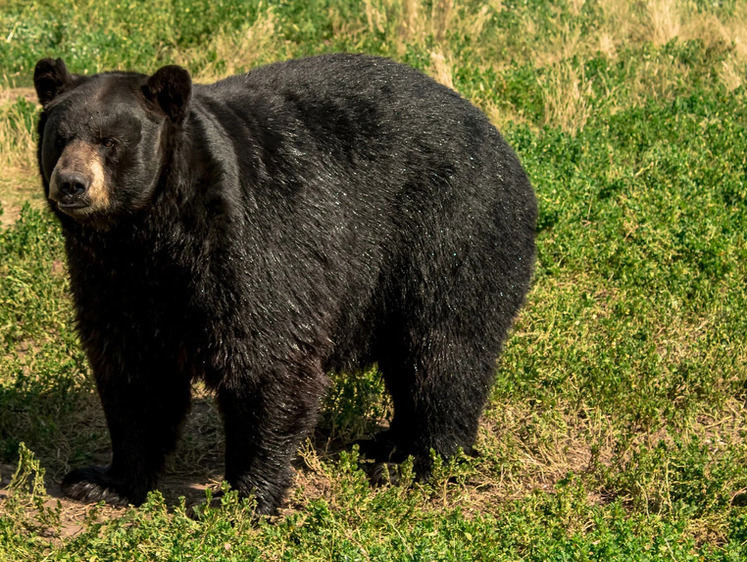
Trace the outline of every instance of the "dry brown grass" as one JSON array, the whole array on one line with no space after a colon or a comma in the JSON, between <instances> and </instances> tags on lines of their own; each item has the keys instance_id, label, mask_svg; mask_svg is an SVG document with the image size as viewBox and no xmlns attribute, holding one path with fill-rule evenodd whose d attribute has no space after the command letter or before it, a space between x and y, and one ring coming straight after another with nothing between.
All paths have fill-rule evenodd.
<instances>
[{"instance_id":1,"label":"dry brown grass","mask_svg":"<svg viewBox=\"0 0 747 562\"><path fill-rule=\"evenodd\" d=\"M377 33L391 33L397 40L397 48L406 48L408 42L424 40L428 35L432 35L436 42L443 42L448 31L452 31L455 17L455 0L435 0L430 7L422 0L364 0L368 32Z\"/></svg>"},{"instance_id":2,"label":"dry brown grass","mask_svg":"<svg viewBox=\"0 0 747 562\"><path fill-rule=\"evenodd\" d=\"M675 0L648 0L645 6L645 16L648 21L644 20L642 23L648 38L656 45L662 45L667 43L679 35L680 33L682 18L681 12L682 8L682 3Z\"/></svg>"},{"instance_id":3,"label":"dry brown grass","mask_svg":"<svg viewBox=\"0 0 747 562\"><path fill-rule=\"evenodd\" d=\"M32 88L0 88L0 111L4 118L0 122L0 175L2 179L10 170L25 169L34 161L34 142L33 135L25 129L16 125L19 119L18 112L14 106L17 99L23 98L36 104L36 94Z\"/></svg>"},{"instance_id":4,"label":"dry brown grass","mask_svg":"<svg viewBox=\"0 0 747 562\"><path fill-rule=\"evenodd\" d=\"M681 40L700 39L709 47L720 42L734 45L737 56L743 61L747 58L747 5L739 4L732 15L720 19L714 14L697 10L693 2L689 0L647 0L643 2L622 2L615 0L599 0L597 4L603 14L601 24L589 34L581 38L572 54L589 54L598 50L612 58L624 44L647 42L660 46L676 38ZM556 49L557 45L547 42L536 54L553 58L544 51ZM578 13L585 0L573 0L570 11ZM559 32L568 25L558 18ZM531 31L531 22L527 22L527 30Z\"/></svg>"},{"instance_id":5,"label":"dry brown grass","mask_svg":"<svg viewBox=\"0 0 747 562\"><path fill-rule=\"evenodd\" d=\"M548 35L541 32L533 15L528 12L521 20L520 40L525 45L511 54L513 64L532 64L548 70L540 84L545 100L545 122L572 132L583 126L590 113L588 105L591 84L586 80L582 72L573 68L569 61L579 57L587 58L599 52L612 61L617 61L621 50L631 45L648 42L659 47L673 40L701 40L707 49L727 53L719 71L719 78L731 91L742 85L747 71L747 5L739 4L733 15L720 18L713 14L697 10L692 2L685 0L650 0L640 3L600 0L597 4L603 15L600 25L585 34L577 24L558 16ZM661 56L634 67L627 83L630 101L637 103L650 97L669 99L690 70ZM583 10L584 0L575 0L568 5L571 13L577 15ZM506 61L494 61L485 61L499 71ZM494 121L500 122L508 118L503 115L495 115ZM520 116L508 116L509 120L516 119L520 120Z\"/></svg>"},{"instance_id":6,"label":"dry brown grass","mask_svg":"<svg viewBox=\"0 0 747 562\"><path fill-rule=\"evenodd\" d=\"M721 20L711 14L702 14L687 20L681 31L681 38L686 39L700 39L709 49L728 50L728 55L722 63L719 75L724 84L731 90L735 89L743 84L747 62L747 5L741 3L732 18Z\"/></svg>"},{"instance_id":7,"label":"dry brown grass","mask_svg":"<svg viewBox=\"0 0 747 562\"><path fill-rule=\"evenodd\" d=\"M189 67L202 68L195 77L199 81L208 82L246 71L267 59L268 55L274 55L278 58L283 58L284 47L278 37L276 16L271 6L260 8L257 18L251 23L243 26L238 30L223 29L207 43L184 50L175 50L173 54L174 63Z\"/></svg>"},{"instance_id":8,"label":"dry brown grass","mask_svg":"<svg viewBox=\"0 0 747 562\"><path fill-rule=\"evenodd\" d=\"M592 83L585 78L583 69L578 69L568 62L564 61L556 65L551 73L548 73L540 84L545 100L545 123L563 128L568 131L574 132L582 128L591 114L590 102L593 98Z\"/></svg>"},{"instance_id":9,"label":"dry brown grass","mask_svg":"<svg viewBox=\"0 0 747 562\"><path fill-rule=\"evenodd\" d=\"M18 127L20 115L15 103L21 97L36 104L36 95L33 88L0 88L0 204L4 212L0 217L0 226L7 226L17 219L21 208L27 201L36 206L42 206L43 202L36 168L35 143L34 136L24 127Z\"/></svg>"},{"instance_id":10,"label":"dry brown grass","mask_svg":"<svg viewBox=\"0 0 747 562\"><path fill-rule=\"evenodd\" d=\"M445 86L454 89L453 78L453 62L447 59L446 55L438 48L430 53L431 57L431 65L430 72L432 77Z\"/></svg>"}]
</instances>

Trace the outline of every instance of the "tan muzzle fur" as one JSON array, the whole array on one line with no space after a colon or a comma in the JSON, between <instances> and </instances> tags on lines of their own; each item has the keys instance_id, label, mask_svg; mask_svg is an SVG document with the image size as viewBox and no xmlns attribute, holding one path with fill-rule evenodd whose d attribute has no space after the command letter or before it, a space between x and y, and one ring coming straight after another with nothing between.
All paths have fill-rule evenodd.
<instances>
[{"instance_id":1,"label":"tan muzzle fur","mask_svg":"<svg viewBox=\"0 0 747 562\"><path fill-rule=\"evenodd\" d=\"M97 147L85 141L75 140L66 146L53 171L50 180L50 192L49 197L53 200L60 200L60 171L73 172L87 178L90 182L89 187L85 195L89 202L89 206L70 210L76 213L87 214L96 211L106 210L110 203L110 192L107 185L103 159Z\"/></svg>"}]
</instances>

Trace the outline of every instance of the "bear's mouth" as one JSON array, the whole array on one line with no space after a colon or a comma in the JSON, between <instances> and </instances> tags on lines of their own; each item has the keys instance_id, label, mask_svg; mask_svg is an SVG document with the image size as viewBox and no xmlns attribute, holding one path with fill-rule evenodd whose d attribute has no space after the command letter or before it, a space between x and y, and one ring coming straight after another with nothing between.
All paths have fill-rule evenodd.
<instances>
[{"instance_id":1,"label":"bear's mouth","mask_svg":"<svg viewBox=\"0 0 747 562\"><path fill-rule=\"evenodd\" d=\"M69 203L61 202L56 203L60 209L79 209L84 208L89 206L89 203L84 201L76 201L72 202L67 202Z\"/></svg>"},{"instance_id":2,"label":"bear's mouth","mask_svg":"<svg viewBox=\"0 0 747 562\"><path fill-rule=\"evenodd\" d=\"M62 212L72 217L79 217L88 214L91 210L89 201L79 199L74 201L65 202L61 201L55 201L57 208Z\"/></svg>"}]
</instances>

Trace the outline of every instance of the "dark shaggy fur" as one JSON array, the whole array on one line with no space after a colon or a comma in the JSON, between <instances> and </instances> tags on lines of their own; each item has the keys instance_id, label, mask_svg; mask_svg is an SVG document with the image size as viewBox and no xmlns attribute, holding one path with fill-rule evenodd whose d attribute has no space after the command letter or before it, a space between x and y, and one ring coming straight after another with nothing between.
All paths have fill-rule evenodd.
<instances>
[{"instance_id":1,"label":"dark shaggy fur","mask_svg":"<svg viewBox=\"0 0 747 562\"><path fill-rule=\"evenodd\" d=\"M291 461L300 442L314 427L328 371L354 371L377 362L394 402L394 416L379 455L414 455L418 471L428 473L431 448L444 456L472 446L503 342L528 289L534 256L536 205L531 185L514 153L482 113L458 95L409 67L369 56L328 55L274 64L209 85L193 85L186 70L170 65L150 77L133 73L70 76L61 60L44 59L36 66L35 83L44 108L39 127L39 161L46 193L63 226L80 337L92 366L111 435L113 454L110 466L73 470L62 487L73 499L141 503L152 488L190 404L190 381L199 377L216 391L226 426L226 480L243 494L256 494L260 514L276 510L292 480ZM62 153L77 140L103 165L105 192L87 195L86 163L53 173Z\"/></svg>"}]
</instances>

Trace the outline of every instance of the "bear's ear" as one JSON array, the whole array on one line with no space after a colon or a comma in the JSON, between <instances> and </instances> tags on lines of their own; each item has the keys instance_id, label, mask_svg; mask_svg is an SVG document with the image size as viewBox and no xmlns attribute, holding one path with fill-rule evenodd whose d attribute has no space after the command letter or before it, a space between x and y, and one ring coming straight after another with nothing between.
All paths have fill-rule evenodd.
<instances>
[{"instance_id":1,"label":"bear's ear","mask_svg":"<svg viewBox=\"0 0 747 562\"><path fill-rule=\"evenodd\" d=\"M169 65L161 68L154 74L148 78L142 89L146 99L155 104L173 123L182 123L188 114L188 107L192 90L192 82L188 71L178 65Z\"/></svg>"},{"instance_id":2,"label":"bear's ear","mask_svg":"<svg viewBox=\"0 0 747 562\"><path fill-rule=\"evenodd\" d=\"M67 69L62 59L45 58L38 61L35 68L34 75L34 83L38 98L42 106L46 105L50 102L71 85L74 79Z\"/></svg>"}]
</instances>

